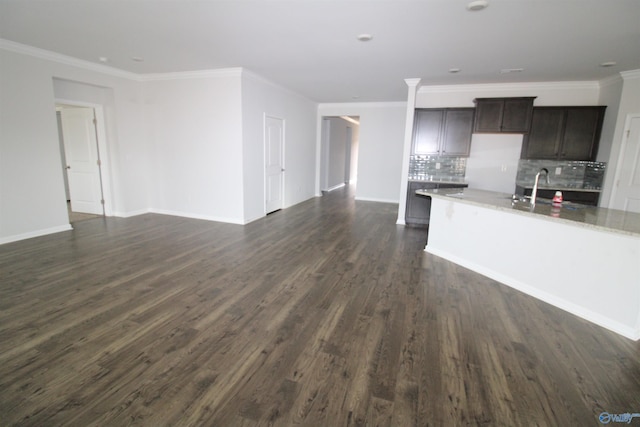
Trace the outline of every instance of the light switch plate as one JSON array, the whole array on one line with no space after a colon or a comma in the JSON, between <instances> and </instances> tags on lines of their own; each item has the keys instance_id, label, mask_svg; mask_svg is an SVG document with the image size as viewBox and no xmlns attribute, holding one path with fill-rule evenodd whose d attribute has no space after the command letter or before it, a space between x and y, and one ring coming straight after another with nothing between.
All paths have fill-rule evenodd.
<instances>
[{"instance_id":1,"label":"light switch plate","mask_svg":"<svg viewBox=\"0 0 640 427\"><path fill-rule=\"evenodd\" d=\"M556 167L555 170L555 175L561 175L562 168L560 167Z\"/></svg>"}]
</instances>

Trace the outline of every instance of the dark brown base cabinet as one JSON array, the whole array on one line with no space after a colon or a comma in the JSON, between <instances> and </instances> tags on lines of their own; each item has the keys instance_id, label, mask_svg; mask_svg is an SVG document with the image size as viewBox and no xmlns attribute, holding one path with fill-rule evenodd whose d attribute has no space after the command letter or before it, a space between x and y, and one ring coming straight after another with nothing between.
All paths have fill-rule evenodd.
<instances>
[{"instance_id":1,"label":"dark brown base cabinet","mask_svg":"<svg viewBox=\"0 0 640 427\"><path fill-rule=\"evenodd\" d=\"M602 106L592 106L584 107L534 107L530 133L525 136L521 158L526 159L550 159L588 161L595 161L606 107Z\"/></svg>"},{"instance_id":2,"label":"dark brown base cabinet","mask_svg":"<svg viewBox=\"0 0 640 427\"><path fill-rule=\"evenodd\" d=\"M411 181L408 183L407 198L405 216L405 225L412 227L428 227L430 214L431 197L417 195L415 191L422 189L451 188L466 188L468 184L442 183Z\"/></svg>"},{"instance_id":3,"label":"dark brown base cabinet","mask_svg":"<svg viewBox=\"0 0 640 427\"><path fill-rule=\"evenodd\" d=\"M597 206L599 201L600 192L594 191L574 191L564 189L566 190L562 190L561 189L564 201L577 203L590 206ZM551 200L557 190L553 189L538 189L537 197ZM527 188L520 186L516 186L516 194L530 196L532 192L532 188Z\"/></svg>"}]
</instances>

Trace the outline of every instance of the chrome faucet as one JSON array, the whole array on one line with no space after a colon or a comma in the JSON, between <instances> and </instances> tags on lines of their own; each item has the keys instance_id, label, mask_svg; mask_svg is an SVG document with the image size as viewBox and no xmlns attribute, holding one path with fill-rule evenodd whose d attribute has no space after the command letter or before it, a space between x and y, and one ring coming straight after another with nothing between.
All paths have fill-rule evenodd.
<instances>
[{"instance_id":1,"label":"chrome faucet","mask_svg":"<svg viewBox=\"0 0 640 427\"><path fill-rule=\"evenodd\" d=\"M541 168L537 174L535 176L535 180L534 184L530 198L530 203L533 207L534 206L536 202L537 193L539 180L542 173L544 173L546 178L546 183L549 184L549 173L548 169L544 168Z\"/></svg>"}]
</instances>

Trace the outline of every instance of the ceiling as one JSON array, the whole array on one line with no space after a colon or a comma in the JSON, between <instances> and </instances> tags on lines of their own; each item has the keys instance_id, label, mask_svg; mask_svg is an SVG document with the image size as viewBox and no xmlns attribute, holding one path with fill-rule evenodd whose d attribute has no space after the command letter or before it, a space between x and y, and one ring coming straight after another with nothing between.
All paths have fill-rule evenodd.
<instances>
[{"instance_id":1,"label":"ceiling","mask_svg":"<svg viewBox=\"0 0 640 427\"><path fill-rule=\"evenodd\" d=\"M125 0L0 0L0 38L97 63L102 56L105 65L140 74L162 73L242 67L318 102L405 101L407 90L403 79L420 77L427 85L599 80L629 70L640 69L640 0L489 0L488 8L475 12L466 10L467 0ZM362 33L372 34L372 40L362 43L356 37ZM523 72L501 73L501 69L523 68ZM606 61L616 61L615 67L600 67ZM456 74L448 71L453 68L461 69Z\"/></svg>"}]
</instances>

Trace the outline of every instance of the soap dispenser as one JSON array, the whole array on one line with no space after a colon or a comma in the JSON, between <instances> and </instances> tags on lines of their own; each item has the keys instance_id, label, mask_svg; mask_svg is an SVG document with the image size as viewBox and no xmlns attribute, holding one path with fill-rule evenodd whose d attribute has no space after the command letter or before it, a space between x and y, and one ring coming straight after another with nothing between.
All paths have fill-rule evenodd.
<instances>
[{"instance_id":1,"label":"soap dispenser","mask_svg":"<svg viewBox=\"0 0 640 427\"><path fill-rule=\"evenodd\" d=\"M563 199L562 192L557 190L552 200L552 205L556 207L560 207L562 205Z\"/></svg>"}]
</instances>

